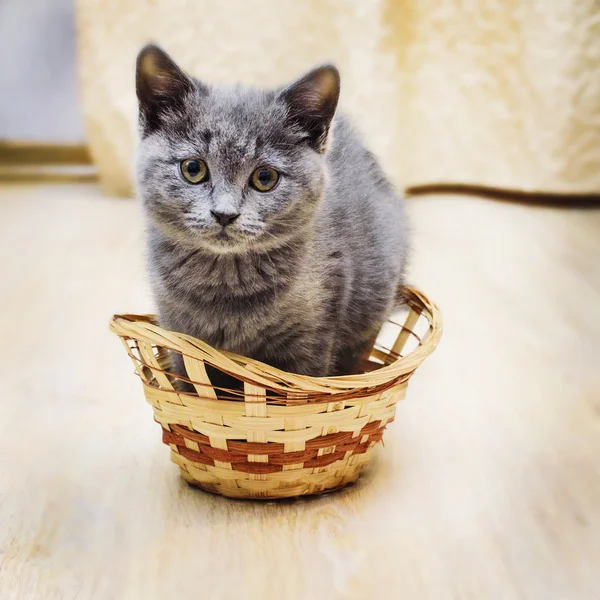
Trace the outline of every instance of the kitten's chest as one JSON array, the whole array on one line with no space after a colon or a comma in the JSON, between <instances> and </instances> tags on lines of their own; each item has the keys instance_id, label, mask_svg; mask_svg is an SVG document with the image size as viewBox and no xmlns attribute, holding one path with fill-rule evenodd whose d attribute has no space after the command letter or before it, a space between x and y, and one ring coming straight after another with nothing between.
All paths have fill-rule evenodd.
<instances>
[{"instance_id":1,"label":"kitten's chest","mask_svg":"<svg viewBox=\"0 0 600 600\"><path fill-rule=\"evenodd\" d=\"M295 311L291 298L296 297L296 303L306 306L298 287L297 270L289 264L282 264L279 256L206 256L199 253L187 256L177 253L167 260L162 256L162 262L156 261L157 295L160 317L166 326L195 336L215 346L241 353L248 352L264 331L275 323L289 318Z\"/></svg>"}]
</instances>

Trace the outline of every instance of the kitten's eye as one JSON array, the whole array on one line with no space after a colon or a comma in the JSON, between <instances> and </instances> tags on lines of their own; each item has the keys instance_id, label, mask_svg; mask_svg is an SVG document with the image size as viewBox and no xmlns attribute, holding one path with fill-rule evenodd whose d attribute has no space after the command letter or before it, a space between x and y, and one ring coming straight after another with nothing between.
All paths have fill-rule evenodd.
<instances>
[{"instance_id":1,"label":"kitten's eye","mask_svg":"<svg viewBox=\"0 0 600 600\"><path fill-rule=\"evenodd\" d=\"M193 158L182 161L180 166L183 177L189 182L193 184L198 184L208 179L208 168L205 162L200 159Z\"/></svg>"},{"instance_id":2,"label":"kitten's eye","mask_svg":"<svg viewBox=\"0 0 600 600\"><path fill-rule=\"evenodd\" d=\"M258 191L265 192L272 190L279 180L279 174L275 169L268 167L260 167L253 172L250 182L252 186Z\"/></svg>"}]
</instances>

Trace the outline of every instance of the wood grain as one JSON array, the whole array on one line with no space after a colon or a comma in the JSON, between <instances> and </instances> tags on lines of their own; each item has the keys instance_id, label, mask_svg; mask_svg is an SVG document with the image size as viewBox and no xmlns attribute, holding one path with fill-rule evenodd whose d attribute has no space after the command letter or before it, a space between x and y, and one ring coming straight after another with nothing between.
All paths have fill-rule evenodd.
<instances>
[{"instance_id":1,"label":"wood grain","mask_svg":"<svg viewBox=\"0 0 600 600\"><path fill-rule=\"evenodd\" d=\"M446 332L438 349L414 377L375 460L357 486L317 499L268 503L230 501L194 490L180 480L119 341L107 329L113 312L151 312L152 306L144 279L142 221L135 203L103 198L93 185L51 186L3 186L0 190L1 299L0 396L0 592L1 600L138 598L277 599L550 599L589 600L600 595L600 211L522 207L457 196L414 198L409 206L415 232L411 281L442 305Z\"/></svg>"}]
</instances>

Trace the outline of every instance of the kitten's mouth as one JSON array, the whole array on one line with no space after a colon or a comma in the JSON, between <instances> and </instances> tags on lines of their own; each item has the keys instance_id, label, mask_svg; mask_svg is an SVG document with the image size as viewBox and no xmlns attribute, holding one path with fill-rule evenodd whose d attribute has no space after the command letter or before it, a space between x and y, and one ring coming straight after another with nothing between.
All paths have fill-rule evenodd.
<instances>
[{"instance_id":1,"label":"kitten's mouth","mask_svg":"<svg viewBox=\"0 0 600 600\"><path fill-rule=\"evenodd\" d=\"M197 241L204 247L215 252L222 253L239 252L240 250L249 249L253 242L257 236L256 232L243 229L231 225L219 228L214 227L209 230L199 231L195 232Z\"/></svg>"},{"instance_id":2,"label":"kitten's mouth","mask_svg":"<svg viewBox=\"0 0 600 600\"><path fill-rule=\"evenodd\" d=\"M223 227L218 231L214 232L211 236L213 240L220 242L239 243L247 241L249 237L247 232L239 229L237 227L227 226L228 227Z\"/></svg>"},{"instance_id":3,"label":"kitten's mouth","mask_svg":"<svg viewBox=\"0 0 600 600\"><path fill-rule=\"evenodd\" d=\"M206 240L212 248L221 252L228 252L233 250L244 244L245 236L238 230L233 229L230 227L225 227L211 234Z\"/></svg>"},{"instance_id":4,"label":"kitten's mouth","mask_svg":"<svg viewBox=\"0 0 600 600\"><path fill-rule=\"evenodd\" d=\"M230 236L230 235L226 228L222 228L214 237L218 240L222 240L225 241L230 240L232 236Z\"/></svg>"}]
</instances>

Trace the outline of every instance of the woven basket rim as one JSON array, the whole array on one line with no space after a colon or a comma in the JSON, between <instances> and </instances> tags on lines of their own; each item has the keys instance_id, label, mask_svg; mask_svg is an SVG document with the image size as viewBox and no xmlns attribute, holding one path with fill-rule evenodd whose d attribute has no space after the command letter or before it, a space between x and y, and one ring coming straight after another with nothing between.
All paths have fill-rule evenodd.
<instances>
[{"instance_id":1,"label":"woven basket rim","mask_svg":"<svg viewBox=\"0 0 600 600\"><path fill-rule=\"evenodd\" d=\"M164 329L157 325L155 315L115 314L109 324L110 330L122 338L147 342L203 361L242 380L286 392L304 392L308 394L331 394L367 389L379 388L411 375L416 369L435 349L442 335L442 316L439 307L422 292L414 288L405 286L400 289L405 304L425 316L430 326L429 335L417 348L390 364L369 372L346 376L326 377L314 377L295 374L280 370L267 364L237 354L219 350L192 336Z\"/></svg>"}]
</instances>

